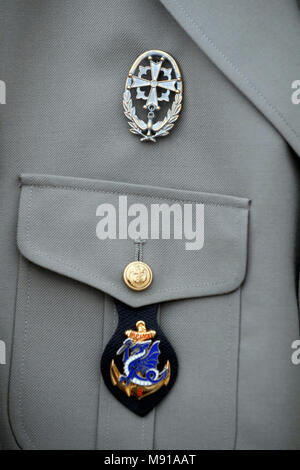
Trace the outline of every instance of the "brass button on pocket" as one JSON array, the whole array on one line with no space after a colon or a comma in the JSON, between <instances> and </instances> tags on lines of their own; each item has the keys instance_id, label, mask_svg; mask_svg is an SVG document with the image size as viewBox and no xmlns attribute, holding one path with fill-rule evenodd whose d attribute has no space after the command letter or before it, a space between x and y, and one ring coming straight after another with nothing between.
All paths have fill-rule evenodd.
<instances>
[{"instance_id":1,"label":"brass button on pocket","mask_svg":"<svg viewBox=\"0 0 300 470\"><path fill-rule=\"evenodd\" d=\"M135 261L128 264L125 268L123 274L123 278L126 285L131 289L137 291L141 291L146 289L152 284L153 274L151 269L146 263L139 261Z\"/></svg>"}]
</instances>

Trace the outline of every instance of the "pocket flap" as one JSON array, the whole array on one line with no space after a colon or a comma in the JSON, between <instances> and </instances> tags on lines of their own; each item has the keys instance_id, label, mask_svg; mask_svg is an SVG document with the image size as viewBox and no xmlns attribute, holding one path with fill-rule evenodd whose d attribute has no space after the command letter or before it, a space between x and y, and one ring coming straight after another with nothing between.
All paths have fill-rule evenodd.
<instances>
[{"instance_id":1,"label":"pocket flap","mask_svg":"<svg viewBox=\"0 0 300 470\"><path fill-rule=\"evenodd\" d=\"M228 293L238 288L245 277L247 254L247 233L249 200L244 198L121 183L77 178L40 175L22 175L18 228L18 247L25 258L43 267L93 286L134 307L181 298L205 296ZM148 216L143 231L148 227L148 238L143 245L143 259L153 270L153 282L146 291L132 291L124 283L122 277L125 266L135 259L136 246L132 237L121 234L118 228L132 222L130 233L141 229L137 221L137 214L142 217L146 212ZM153 226L152 209L155 205L154 215L163 203L167 213L170 208L170 232L161 217L158 232ZM98 239L104 236L99 231L104 225L104 216L108 204L115 209L115 228L113 220L114 209L110 214L110 235L116 232L116 238ZM190 239L192 229L197 235L195 240ZM130 213L136 216L128 215L124 208L125 201ZM150 238L152 228L157 239ZM189 221L193 221L193 227L186 225ZM180 235L178 227L182 227L182 239ZM120 217L124 221L119 224Z\"/></svg>"}]
</instances>

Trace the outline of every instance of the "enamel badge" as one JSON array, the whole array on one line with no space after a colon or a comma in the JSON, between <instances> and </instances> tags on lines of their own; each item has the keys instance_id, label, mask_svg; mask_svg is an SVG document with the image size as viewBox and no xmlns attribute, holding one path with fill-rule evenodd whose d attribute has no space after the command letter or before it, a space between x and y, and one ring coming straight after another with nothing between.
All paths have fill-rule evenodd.
<instances>
[{"instance_id":1,"label":"enamel badge","mask_svg":"<svg viewBox=\"0 0 300 470\"><path fill-rule=\"evenodd\" d=\"M113 359L110 370L112 383L117 386L129 396L136 396L139 400L148 395L154 393L164 385L169 383L171 371L169 362L168 360L160 373L157 367L159 360L160 351L159 347L160 341L158 340L154 342L151 340L156 336L156 331L152 330L147 331L146 326L144 321L139 321L136 323L137 331L132 330L128 330L124 333L127 337L117 352L117 355L123 355L122 359L123 363L123 373L120 373Z\"/></svg>"},{"instance_id":2,"label":"enamel badge","mask_svg":"<svg viewBox=\"0 0 300 470\"><path fill-rule=\"evenodd\" d=\"M123 102L124 114L129 120L130 132L139 136L141 141L145 141L156 142L156 138L167 136L177 120L179 116L182 106L182 102L183 86L181 72L175 60L168 53L158 50L150 50L140 55L135 61L129 71L125 84L125 90L123 96Z\"/></svg>"},{"instance_id":3,"label":"enamel badge","mask_svg":"<svg viewBox=\"0 0 300 470\"><path fill-rule=\"evenodd\" d=\"M143 417L152 410L170 391L175 382L178 368L178 363L175 351L164 334L157 322L158 303L136 308L131 307L115 299L115 305L119 316L118 327L104 350L101 361L101 369L104 381L111 393L124 405L133 412Z\"/></svg>"}]
</instances>

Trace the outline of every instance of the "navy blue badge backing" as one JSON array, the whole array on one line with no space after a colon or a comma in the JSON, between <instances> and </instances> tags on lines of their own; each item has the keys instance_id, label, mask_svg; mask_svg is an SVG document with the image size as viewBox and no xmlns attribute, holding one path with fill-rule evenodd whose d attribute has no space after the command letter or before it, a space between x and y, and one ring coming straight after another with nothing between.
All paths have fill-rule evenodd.
<instances>
[{"instance_id":1,"label":"navy blue badge backing","mask_svg":"<svg viewBox=\"0 0 300 470\"><path fill-rule=\"evenodd\" d=\"M167 395L173 386L177 376L178 368L178 363L175 351L165 336L157 322L157 318L158 304L154 304L137 308L131 307L115 299L115 303L119 317L117 329L104 350L101 361L101 370L105 384L114 396L118 400L129 409L133 412L142 417L146 415ZM148 330L155 330L156 334L153 341L160 341L159 347L160 351L159 358L159 368L162 368L169 360L171 373L169 381L167 385L163 385L160 389L151 394L139 399L135 396L129 396L122 390L112 383L110 372L111 362L113 359L120 372L123 372L123 368L122 355L117 355L117 352L126 338L125 333L126 330L135 330L137 321L144 321Z\"/></svg>"}]
</instances>

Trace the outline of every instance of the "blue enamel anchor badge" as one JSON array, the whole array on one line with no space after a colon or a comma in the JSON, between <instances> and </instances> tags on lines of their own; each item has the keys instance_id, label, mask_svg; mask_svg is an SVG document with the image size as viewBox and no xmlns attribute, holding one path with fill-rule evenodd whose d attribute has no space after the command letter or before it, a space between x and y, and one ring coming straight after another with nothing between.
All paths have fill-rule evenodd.
<instances>
[{"instance_id":1,"label":"blue enamel anchor badge","mask_svg":"<svg viewBox=\"0 0 300 470\"><path fill-rule=\"evenodd\" d=\"M139 321L136 323L137 331L131 330L127 330L124 334L128 337L117 352L117 356L123 354L123 374L120 373L113 359L110 370L112 383L116 385L129 396L135 396L140 399L159 390L164 385L168 385L171 372L169 359L160 373L157 368L160 351L159 347L160 341L151 342L156 335L156 331L152 330L147 331L146 326L144 321Z\"/></svg>"},{"instance_id":2,"label":"blue enamel anchor badge","mask_svg":"<svg viewBox=\"0 0 300 470\"><path fill-rule=\"evenodd\" d=\"M157 323L157 318L158 303L138 308L134 308L115 300L116 307L119 315L119 323L116 331L104 350L101 362L101 367L104 380L107 386L117 399L132 411L141 416L145 415L165 397L175 382L178 366L175 352Z\"/></svg>"}]
</instances>

